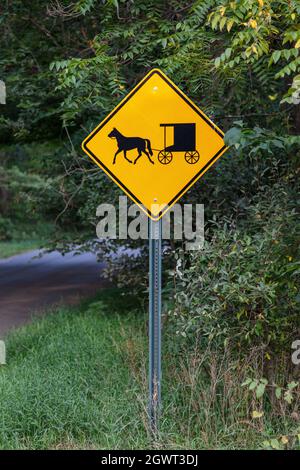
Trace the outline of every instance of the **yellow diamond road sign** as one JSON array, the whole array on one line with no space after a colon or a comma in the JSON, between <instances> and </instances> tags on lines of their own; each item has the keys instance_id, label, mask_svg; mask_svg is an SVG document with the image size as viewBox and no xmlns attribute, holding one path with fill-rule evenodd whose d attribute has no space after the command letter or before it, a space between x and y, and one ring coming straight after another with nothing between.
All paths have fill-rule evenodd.
<instances>
[{"instance_id":1,"label":"yellow diamond road sign","mask_svg":"<svg viewBox=\"0 0 300 470\"><path fill-rule=\"evenodd\" d=\"M82 147L95 163L100 166L151 219L158 220L208 169L226 150L223 138L224 134L166 75L157 68L148 73L111 113L105 118L83 142Z\"/></svg>"}]
</instances>

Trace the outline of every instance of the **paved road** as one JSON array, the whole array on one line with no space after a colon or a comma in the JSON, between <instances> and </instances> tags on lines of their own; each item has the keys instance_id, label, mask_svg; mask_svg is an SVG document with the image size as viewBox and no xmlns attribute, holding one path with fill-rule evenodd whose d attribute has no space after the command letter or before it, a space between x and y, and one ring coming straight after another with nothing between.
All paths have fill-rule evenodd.
<instances>
[{"instance_id":1,"label":"paved road","mask_svg":"<svg viewBox=\"0 0 300 470\"><path fill-rule=\"evenodd\" d=\"M71 253L64 256L57 252L53 252L37 258L40 251L36 250L0 261L0 339L10 329L30 321L33 315L41 314L46 306L60 303L75 304L84 296L92 295L106 283L100 277L103 264L97 263L95 255L88 253L75 256Z\"/></svg>"}]
</instances>

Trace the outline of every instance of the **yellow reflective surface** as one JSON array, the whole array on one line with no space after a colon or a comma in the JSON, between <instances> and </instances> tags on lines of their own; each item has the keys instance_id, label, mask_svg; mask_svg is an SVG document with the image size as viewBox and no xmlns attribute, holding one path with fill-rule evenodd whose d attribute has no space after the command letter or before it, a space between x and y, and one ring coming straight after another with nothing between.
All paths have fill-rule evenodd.
<instances>
[{"instance_id":1,"label":"yellow reflective surface","mask_svg":"<svg viewBox=\"0 0 300 470\"><path fill-rule=\"evenodd\" d=\"M154 220L158 220L207 170L226 150L223 139L223 133L160 70L154 69L142 80L92 133L83 141L82 148L128 195L136 203ZM165 150L165 142L167 147L172 146L174 150L169 151L165 157L160 153L161 163L158 157L160 151ZM149 139L153 154L148 156L139 148L144 148L149 155L149 144L143 139ZM137 147L126 150L126 160L122 147L133 147L136 143ZM108 136L112 131L119 139ZM115 154L119 148L120 151L113 162ZM180 128L179 124L190 124ZM168 123L167 127L160 126ZM136 159L140 153L140 158Z\"/></svg>"}]
</instances>

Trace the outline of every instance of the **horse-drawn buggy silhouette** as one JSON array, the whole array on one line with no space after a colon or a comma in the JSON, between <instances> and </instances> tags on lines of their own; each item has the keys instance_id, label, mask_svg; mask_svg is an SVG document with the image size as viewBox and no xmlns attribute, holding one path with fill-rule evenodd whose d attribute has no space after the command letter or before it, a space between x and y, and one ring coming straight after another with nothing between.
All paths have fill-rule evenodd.
<instances>
[{"instance_id":1,"label":"horse-drawn buggy silhouette","mask_svg":"<svg viewBox=\"0 0 300 470\"><path fill-rule=\"evenodd\" d=\"M173 157L173 152L185 152L184 156L185 160L188 164L193 164L197 163L200 157L199 152L195 149L196 143L196 123L168 123L166 124L160 124L160 126L164 128L164 149L159 151L158 155L158 159L161 164L168 164L172 161ZM167 134L167 127L173 127L174 133L174 144L170 146L166 146Z\"/></svg>"},{"instance_id":2,"label":"horse-drawn buggy silhouette","mask_svg":"<svg viewBox=\"0 0 300 470\"><path fill-rule=\"evenodd\" d=\"M193 164L197 163L200 157L199 153L196 149L196 123L168 123L159 125L164 128L164 147L162 150L152 149L150 140L148 138L136 137L129 137L125 136L115 128L108 134L108 137L116 139L118 147L113 159L113 164L116 164L116 158L119 153L123 152L125 159L130 163L136 164L143 152L147 156L150 163L154 165L154 161L150 158L153 156L153 150L158 151L158 159L161 164L165 165L170 163L173 158L173 152L184 152L185 161L189 164ZM167 146L167 127L172 127L174 134L174 141L173 145ZM133 150L137 148L138 154L134 161L130 160L127 156L127 151Z\"/></svg>"}]
</instances>

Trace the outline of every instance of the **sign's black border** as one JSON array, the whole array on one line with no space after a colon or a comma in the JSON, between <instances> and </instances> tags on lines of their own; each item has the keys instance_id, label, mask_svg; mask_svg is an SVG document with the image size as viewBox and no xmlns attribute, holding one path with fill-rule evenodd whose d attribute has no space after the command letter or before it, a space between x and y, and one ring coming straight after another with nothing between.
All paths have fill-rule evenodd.
<instances>
[{"instance_id":1,"label":"sign's black border","mask_svg":"<svg viewBox=\"0 0 300 470\"><path fill-rule=\"evenodd\" d=\"M136 202L140 205L144 207L142 202L107 168L104 164L87 146L88 142L107 124L110 120L130 99L153 75L157 74L181 97L204 121L219 135L223 138L223 133L213 125L213 123L208 119L185 97L183 93L172 84L165 76L160 73L160 71L155 69L144 78L136 87L114 110L90 135L83 143L83 147L99 164L119 185ZM206 168L212 164L226 148L225 144L207 163L177 194L165 207L169 207L184 194L187 189L193 182L199 178L201 174L205 172ZM161 216L162 212L155 216L146 208L145 209L152 219L158 220Z\"/></svg>"}]
</instances>

